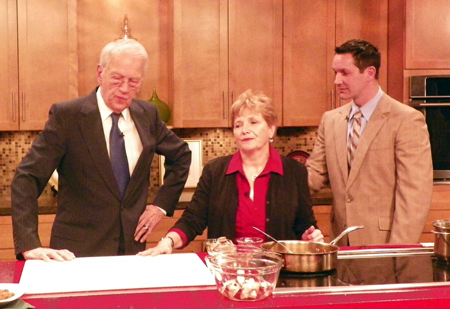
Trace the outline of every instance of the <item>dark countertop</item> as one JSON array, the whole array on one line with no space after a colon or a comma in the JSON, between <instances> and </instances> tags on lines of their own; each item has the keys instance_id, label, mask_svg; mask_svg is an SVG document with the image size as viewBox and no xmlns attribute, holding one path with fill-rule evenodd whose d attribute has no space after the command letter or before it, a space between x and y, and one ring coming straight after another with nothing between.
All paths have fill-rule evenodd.
<instances>
[{"instance_id":1,"label":"dark countertop","mask_svg":"<svg viewBox=\"0 0 450 309\"><path fill-rule=\"evenodd\" d=\"M57 198L50 194L42 194L38 201L39 207L39 214L55 214L57 206ZM332 201L332 196L331 191L328 187L317 193L312 196L312 205L331 205ZM6 216L11 215L11 200L10 196L0 196L0 216ZM185 192L177 205L176 209L185 209L188 205L193 192L193 190ZM155 192L149 192L148 203L150 204L153 199Z\"/></svg>"}]
</instances>

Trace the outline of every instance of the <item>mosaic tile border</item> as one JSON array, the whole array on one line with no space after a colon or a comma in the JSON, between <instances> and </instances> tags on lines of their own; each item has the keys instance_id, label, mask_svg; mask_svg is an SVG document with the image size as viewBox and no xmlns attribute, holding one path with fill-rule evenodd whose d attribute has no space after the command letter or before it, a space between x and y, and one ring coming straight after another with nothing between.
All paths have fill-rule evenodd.
<instances>
[{"instance_id":1,"label":"mosaic tile border","mask_svg":"<svg viewBox=\"0 0 450 309\"><path fill-rule=\"evenodd\" d=\"M0 165L1 169L0 178L0 195L11 195L10 184L14 175L16 167L29 150L33 141L37 137L38 131L21 131L13 132L5 131L0 133L0 145L1 149L0 158ZM236 152L236 148L232 131L232 129L224 128L206 128L204 129L172 129L176 134L182 138L189 139L201 139L203 150L203 164L215 158L232 154ZM279 128L274 139L273 145L282 155L286 155L295 150L301 150L311 153L317 133L317 127L297 128ZM158 156L155 156L151 168L151 182L150 189L157 189L159 186L159 163ZM42 194L52 194L51 190L48 186Z\"/></svg>"}]
</instances>

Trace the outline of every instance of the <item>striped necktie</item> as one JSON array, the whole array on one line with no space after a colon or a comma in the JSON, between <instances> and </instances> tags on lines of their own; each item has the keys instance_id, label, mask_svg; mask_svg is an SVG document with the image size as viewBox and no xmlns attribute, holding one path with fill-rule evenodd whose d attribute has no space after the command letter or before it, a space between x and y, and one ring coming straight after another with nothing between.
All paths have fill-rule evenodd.
<instances>
[{"instance_id":1,"label":"striped necktie","mask_svg":"<svg viewBox=\"0 0 450 309\"><path fill-rule=\"evenodd\" d=\"M349 132L347 147L347 159L349 168L350 168L359 142L361 130L361 119L362 115L360 110L358 109L353 116L352 121L352 125Z\"/></svg>"},{"instance_id":2,"label":"striped necktie","mask_svg":"<svg viewBox=\"0 0 450 309\"><path fill-rule=\"evenodd\" d=\"M119 130L118 123L120 118L122 114L111 113L111 117L112 121L112 125L110 133L110 157L111 163L116 180L122 197L123 197L130 178L128 162L125 147L124 137L123 133Z\"/></svg>"}]
</instances>

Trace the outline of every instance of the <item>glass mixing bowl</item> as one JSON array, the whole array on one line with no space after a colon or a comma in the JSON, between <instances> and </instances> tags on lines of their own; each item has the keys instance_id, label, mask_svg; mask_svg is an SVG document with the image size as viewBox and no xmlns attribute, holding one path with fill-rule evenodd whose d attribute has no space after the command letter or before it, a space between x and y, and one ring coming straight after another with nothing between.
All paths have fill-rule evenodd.
<instances>
[{"instance_id":1,"label":"glass mixing bowl","mask_svg":"<svg viewBox=\"0 0 450 309\"><path fill-rule=\"evenodd\" d=\"M209 256L210 269L214 275L218 291L224 296L232 300L239 301L256 301L264 299L270 296L275 288L281 268L283 264L283 259L281 255L272 253L263 253L245 254L233 253L214 256Z\"/></svg>"}]
</instances>

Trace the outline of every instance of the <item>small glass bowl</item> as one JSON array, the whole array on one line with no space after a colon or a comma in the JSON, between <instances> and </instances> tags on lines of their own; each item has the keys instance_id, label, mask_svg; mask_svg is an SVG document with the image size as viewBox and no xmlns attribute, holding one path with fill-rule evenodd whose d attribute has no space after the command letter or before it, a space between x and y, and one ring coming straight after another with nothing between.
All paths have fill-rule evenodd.
<instances>
[{"instance_id":1,"label":"small glass bowl","mask_svg":"<svg viewBox=\"0 0 450 309\"><path fill-rule=\"evenodd\" d=\"M264 299L270 296L275 289L279 274L283 264L283 260L281 255L269 253L259 253L261 254L246 255L234 254L214 256L209 259L211 269L214 275L218 291L224 296L235 301L256 301Z\"/></svg>"},{"instance_id":2,"label":"small glass bowl","mask_svg":"<svg viewBox=\"0 0 450 309\"><path fill-rule=\"evenodd\" d=\"M206 250L210 256L211 255L213 254L213 249L218 248L224 246L228 246L233 244L233 242L225 237L220 237L218 238L212 238L206 239L204 243L205 245Z\"/></svg>"},{"instance_id":3,"label":"small glass bowl","mask_svg":"<svg viewBox=\"0 0 450 309\"><path fill-rule=\"evenodd\" d=\"M226 254L247 254L261 253L265 252L259 247L252 246L246 245L239 245L229 244L231 245L219 246L215 247L210 254L211 255Z\"/></svg>"},{"instance_id":4,"label":"small glass bowl","mask_svg":"<svg viewBox=\"0 0 450 309\"><path fill-rule=\"evenodd\" d=\"M240 237L236 238L236 243L237 241L238 245L250 245L258 247L264 242L263 238L257 237Z\"/></svg>"}]
</instances>

